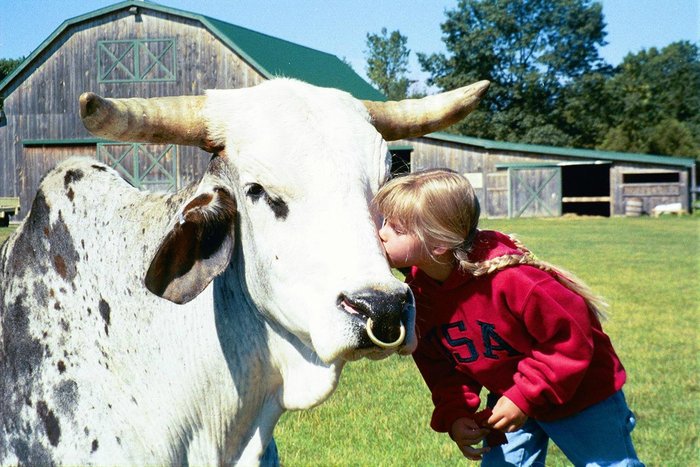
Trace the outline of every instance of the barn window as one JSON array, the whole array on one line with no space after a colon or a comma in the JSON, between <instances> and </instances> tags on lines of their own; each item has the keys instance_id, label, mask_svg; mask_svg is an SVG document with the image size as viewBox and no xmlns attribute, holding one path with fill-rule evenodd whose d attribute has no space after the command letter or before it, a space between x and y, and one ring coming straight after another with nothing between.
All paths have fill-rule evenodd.
<instances>
[{"instance_id":1,"label":"barn window","mask_svg":"<svg viewBox=\"0 0 700 467\"><path fill-rule=\"evenodd\" d=\"M158 191L175 191L178 187L177 177L178 167L177 146L169 144L111 143L99 143L97 147L97 159L117 170L128 182L137 188Z\"/></svg>"},{"instance_id":2,"label":"barn window","mask_svg":"<svg viewBox=\"0 0 700 467\"><path fill-rule=\"evenodd\" d=\"M471 185L476 191L482 189L484 185L483 180L483 173L479 172L475 172L471 173L464 173L465 178L467 178Z\"/></svg>"},{"instance_id":3,"label":"barn window","mask_svg":"<svg viewBox=\"0 0 700 467\"><path fill-rule=\"evenodd\" d=\"M392 145L389 145L389 150L391 154L391 174L395 176L396 175L406 174L411 172L411 152L413 151L413 147L409 145L401 145L396 144Z\"/></svg>"},{"instance_id":4,"label":"barn window","mask_svg":"<svg viewBox=\"0 0 700 467\"><path fill-rule=\"evenodd\" d=\"M679 172L642 172L638 173L623 173L623 183L628 184L655 183L678 183L680 180L680 176Z\"/></svg>"},{"instance_id":5,"label":"barn window","mask_svg":"<svg viewBox=\"0 0 700 467\"><path fill-rule=\"evenodd\" d=\"M98 83L172 81L176 81L176 39L135 39L131 40L111 40L97 41Z\"/></svg>"}]
</instances>

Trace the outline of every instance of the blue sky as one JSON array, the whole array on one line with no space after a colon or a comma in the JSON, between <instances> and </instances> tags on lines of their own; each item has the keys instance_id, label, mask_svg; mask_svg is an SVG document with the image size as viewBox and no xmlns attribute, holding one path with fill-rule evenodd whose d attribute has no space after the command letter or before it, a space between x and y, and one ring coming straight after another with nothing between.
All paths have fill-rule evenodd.
<instances>
[{"instance_id":1,"label":"blue sky","mask_svg":"<svg viewBox=\"0 0 700 467\"><path fill-rule=\"evenodd\" d=\"M333 54L349 61L358 73L364 76L366 39L366 33L377 33L385 26L389 31L398 30L408 38L408 47L412 50L411 70L414 78L422 78L414 52L430 53L444 51L440 27L445 18L444 11L456 8L457 0L199 0L158 0L159 4L203 14ZM627 53L635 53L651 47L661 48L676 40L700 41L700 0L602 0L606 24L608 45L601 49L602 56L609 63L617 65ZM0 0L0 58L15 58L28 55L42 43L64 20L116 3L118 0Z\"/></svg>"}]
</instances>

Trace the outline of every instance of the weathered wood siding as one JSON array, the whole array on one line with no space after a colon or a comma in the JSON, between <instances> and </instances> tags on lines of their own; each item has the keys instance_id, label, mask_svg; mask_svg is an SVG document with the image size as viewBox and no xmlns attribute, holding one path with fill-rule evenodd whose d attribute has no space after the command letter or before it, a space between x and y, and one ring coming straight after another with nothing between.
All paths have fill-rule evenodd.
<instances>
[{"instance_id":1,"label":"weathered wood siding","mask_svg":"<svg viewBox=\"0 0 700 467\"><path fill-rule=\"evenodd\" d=\"M429 139L415 139L401 141L414 147L411 156L412 171L437 167L447 167L464 174L479 174L482 182L482 187L476 189L481 205L483 217L507 217L509 206L509 179L507 170L497 169L496 166L500 164L527 163L542 162L549 159L518 153L494 153L482 148L472 147L466 145Z\"/></svg>"},{"instance_id":2,"label":"weathered wood siding","mask_svg":"<svg viewBox=\"0 0 700 467\"><path fill-rule=\"evenodd\" d=\"M24 147L22 140L57 140L91 138L79 119L78 98L85 90L111 97L148 97L178 95L198 95L211 88L236 88L253 86L266 79L203 27L198 21L140 8L141 14L134 15L125 10L113 13L72 26L65 31L16 79L5 100L6 125L0 126L0 196L21 196L22 217L27 213L41 177L45 172L70 155L95 155L95 146L64 146ZM102 40L162 39L176 39L176 81L97 83L97 43ZM201 177L209 158L207 154L196 148L178 147L181 186Z\"/></svg>"},{"instance_id":3,"label":"weathered wood siding","mask_svg":"<svg viewBox=\"0 0 700 467\"><path fill-rule=\"evenodd\" d=\"M507 217L556 217L562 215L561 171L560 167L547 167L545 168L519 169L509 169L510 189L509 194L510 204Z\"/></svg>"},{"instance_id":4,"label":"weathered wood siding","mask_svg":"<svg viewBox=\"0 0 700 467\"><path fill-rule=\"evenodd\" d=\"M690 183L687 171L680 171L674 168L662 167L652 167L628 164L622 164L612 167L610 177L612 200L612 215L624 215L628 200L638 199L642 201L642 214L651 214L654 207L661 204L680 203L684 210L688 212L688 196ZM659 174L673 174L678 176L678 182L670 182L658 181L647 183L625 183L625 175L638 175L640 174L654 175Z\"/></svg>"},{"instance_id":5,"label":"weathered wood siding","mask_svg":"<svg viewBox=\"0 0 700 467\"><path fill-rule=\"evenodd\" d=\"M438 167L447 167L467 175L474 184L481 203L483 217L507 217L509 213L509 205L519 205L524 198L527 202L528 193L513 193L509 186L510 180L507 169L496 166L523 164L536 164L581 163L586 161L570 157L494 150L428 138L417 138L394 142L398 145L408 145L414 148L411 154L411 167L413 171ZM688 210L688 197L690 182L687 171L676 167L653 164L618 162L611 162L610 167L610 186L609 199L611 215L625 215L625 201L630 198L640 198L643 202L643 212L650 213L655 205L681 202L684 209ZM535 206L525 212L524 215L551 215L550 211L561 213L562 193L553 185L541 194L549 200L546 209ZM625 174L660 174L658 173L676 174L678 181L645 183L624 183ZM608 196L598 194L593 200L607 200ZM538 183L533 179L533 186ZM558 202L559 210L555 210Z\"/></svg>"},{"instance_id":6,"label":"weathered wood siding","mask_svg":"<svg viewBox=\"0 0 700 467\"><path fill-rule=\"evenodd\" d=\"M30 204L33 199L33 194L38 186L35 181L39 180L58 163L73 156L83 156L90 157L95 155L95 146L83 145L74 147L54 146L39 146L25 147L22 156L22 162L16 175L17 181L21 191L20 192L26 196L30 193L32 196L27 200ZM33 191L27 194L31 186ZM27 206L25 213L28 212L29 207ZM21 209L25 209L24 202Z\"/></svg>"}]
</instances>

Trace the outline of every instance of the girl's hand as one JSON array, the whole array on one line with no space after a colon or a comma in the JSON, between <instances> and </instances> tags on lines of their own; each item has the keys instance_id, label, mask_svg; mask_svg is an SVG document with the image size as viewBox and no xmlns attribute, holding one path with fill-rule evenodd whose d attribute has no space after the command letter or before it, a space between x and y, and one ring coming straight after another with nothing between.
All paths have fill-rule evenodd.
<instances>
[{"instance_id":1,"label":"girl's hand","mask_svg":"<svg viewBox=\"0 0 700 467\"><path fill-rule=\"evenodd\" d=\"M512 432L518 430L527 420L527 415L507 397L501 396L492 410L492 414L487 421L488 425L493 428L505 432Z\"/></svg>"},{"instance_id":2,"label":"girl's hand","mask_svg":"<svg viewBox=\"0 0 700 467\"><path fill-rule=\"evenodd\" d=\"M473 419L467 417L458 419L454 422L450 431L450 436L457 445L465 457L471 460L480 460L483 454L489 451L489 447L483 448L473 447L473 445L479 444L489 432L489 429L480 428Z\"/></svg>"}]
</instances>

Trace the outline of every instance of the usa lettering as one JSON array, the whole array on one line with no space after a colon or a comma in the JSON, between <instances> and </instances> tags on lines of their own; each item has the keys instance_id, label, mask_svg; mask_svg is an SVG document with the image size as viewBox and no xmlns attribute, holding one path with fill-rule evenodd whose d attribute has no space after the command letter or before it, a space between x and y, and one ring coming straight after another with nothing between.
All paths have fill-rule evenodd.
<instances>
[{"instance_id":1,"label":"usa lettering","mask_svg":"<svg viewBox=\"0 0 700 467\"><path fill-rule=\"evenodd\" d=\"M468 363L476 361L479 357L479 353L473 340L465 336L466 332L466 326L464 322L460 321L442 325L442 333L445 340L452 349L452 356L456 362L463 363ZM480 327L483 352L483 357L496 360L500 358L496 352L506 352L507 356L513 356L522 355L497 333L494 324L477 321L477 323Z\"/></svg>"}]
</instances>

